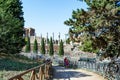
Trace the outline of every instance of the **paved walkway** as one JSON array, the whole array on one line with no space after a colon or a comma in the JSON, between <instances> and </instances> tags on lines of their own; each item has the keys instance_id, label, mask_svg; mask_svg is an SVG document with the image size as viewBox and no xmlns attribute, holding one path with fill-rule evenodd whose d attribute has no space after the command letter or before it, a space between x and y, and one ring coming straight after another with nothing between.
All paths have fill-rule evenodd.
<instances>
[{"instance_id":1,"label":"paved walkway","mask_svg":"<svg viewBox=\"0 0 120 80\"><path fill-rule=\"evenodd\" d=\"M63 67L58 66L54 66L55 71L54 75L54 79L52 80L107 80L105 79L101 76L95 73L84 70L78 69L67 69Z\"/></svg>"}]
</instances>

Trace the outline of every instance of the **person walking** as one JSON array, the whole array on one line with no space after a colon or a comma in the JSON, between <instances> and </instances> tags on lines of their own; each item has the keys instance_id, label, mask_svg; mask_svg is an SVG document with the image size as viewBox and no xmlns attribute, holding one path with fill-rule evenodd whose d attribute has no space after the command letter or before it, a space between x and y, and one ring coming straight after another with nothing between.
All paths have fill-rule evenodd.
<instances>
[{"instance_id":1,"label":"person walking","mask_svg":"<svg viewBox=\"0 0 120 80\"><path fill-rule=\"evenodd\" d=\"M69 64L69 62L67 58L65 56L64 60L64 64L65 68L68 68Z\"/></svg>"}]
</instances>

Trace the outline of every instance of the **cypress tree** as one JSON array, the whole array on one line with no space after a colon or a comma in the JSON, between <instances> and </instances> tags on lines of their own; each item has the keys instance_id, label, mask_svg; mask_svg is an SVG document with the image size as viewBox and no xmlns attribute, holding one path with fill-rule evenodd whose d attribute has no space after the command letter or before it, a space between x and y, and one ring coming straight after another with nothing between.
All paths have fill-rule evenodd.
<instances>
[{"instance_id":1,"label":"cypress tree","mask_svg":"<svg viewBox=\"0 0 120 80\"><path fill-rule=\"evenodd\" d=\"M27 38L25 50L25 52L29 53L31 51L30 42L30 38L28 36Z\"/></svg>"},{"instance_id":2,"label":"cypress tree","mask_svg":"<svg viewBox=\"0 0 120 80\"><path fill-rule=\"evenodd\" d=\"M49 38L47 38L47 44L49 44L50 40L49 42Z\"/></svg>"},{"instance_id":3,"label":"cypress tree","mask_svg":"<svg viewBox=\"0 0 120 80\"><path fill-rule=\"evenodd\" d=\"M42 38L41 43L41 48L40 46L41 50L40 48L42 54L45 54L45 47L44 38Z\"/></svg>"},{"instance_id":4,"label":"cypress tree","mask_svg":"<svg viewBox=\"0 0 120 80\"><path fill-rule=\"evenodd\" d=\"M38 44L36 38L34 42L33 51L34 53L38 53Z\"/></svg>"},{"instance_id":5,"label":"cypress tree","mask_svg":"<svg viewBox=\"0 0 120 80\"><path fill-rule=\"evenodd\" d=\"M64 50L63 41L61 39L59 47L59 55L62 56L64 55Z\"/></svg>"},{"instance_id":6,"label":"cypress tree","mask_svg":"<svg viewBox=\"0 0 120 80\"><path fill-rule=\"evenodd\" d=\"M52 36L50 39L49 51L50 56L52 56L54 53L53 43Z\"/></svg>"},{"instance_id":7,"label":"cypress tree","mask_svg":"<svg viewBox=\"0 0 120 80\"><path fill-rule=\"evenodd\" d=\"M23 38L24 30L24 20L23 16L22 5L21 7L22 3L21 0L0 0L0 53L8 53L12 54L19 53L22 49L25 44L25 39Z\"/></svg>"}]
</instances>

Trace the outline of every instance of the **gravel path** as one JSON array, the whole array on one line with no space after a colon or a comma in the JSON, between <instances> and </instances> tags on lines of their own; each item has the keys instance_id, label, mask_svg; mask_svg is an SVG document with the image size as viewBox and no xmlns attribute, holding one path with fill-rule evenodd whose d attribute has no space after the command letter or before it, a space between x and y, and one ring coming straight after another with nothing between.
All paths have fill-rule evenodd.
<instances>
[{"instance_id":1,"label":"gravel path","mask_svg":"<svg viewBox=\"0 0 120 80\"><path fill-rule=\"evenodd\" d=\"M54 75L54 79L52 80L107 80L105 79L101 76L95 73L86 71L87 70L75 69L69 69L62 67L58 66L54 66L55 71Z\"/></svg>"}]
</instances>

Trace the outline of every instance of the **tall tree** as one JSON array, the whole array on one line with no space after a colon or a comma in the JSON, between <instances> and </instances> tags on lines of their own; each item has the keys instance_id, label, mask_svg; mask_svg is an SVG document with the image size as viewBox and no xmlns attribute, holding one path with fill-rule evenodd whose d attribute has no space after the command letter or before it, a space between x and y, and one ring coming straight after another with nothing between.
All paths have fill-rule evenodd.
<instances>
[{"instance_id":1,"label":"tall tree","mask_svg":"<svg viewBox=\"0 0 120 80\"><path fill-rule=\"evenodd\" d=\"M49 44L49 38L47 38L47 44Z\"/></svg>"},{"instance_id":2,"label":"tall tree","mask_svg":"<svg viewBox=\"0 0 120 80\"><path fill-rule=\"evenodd\" d=\"M66 40L66 44L70 44L70 38L67 38Z\"/></svg>"},{"instance_id":3,"label":"tall tree","mask_svg":"<svg viewBox=\"0 0 120 80\"><path fill-rule=\"evenodd\" d=\"M38 53L38 44L36 38L34 41L33 51L34 53Z\"/></svg>"},{"instance_id":4,"label":"tall tree","mask_svg":"<svg viewBox=\"0 0 120 80\"><path fill-rule=\"evenodd\" d=\"M41 50L40 48L42 54L45 54L45 47L44 38L42 38L41 43L41 48L40 46Z\"/></svg>"},{"instance_id":5,"label":"tall tree","mask_svg":"<svg viewBox=\"0 0 120 80\"><path fill-rule=\"evenodd\" d=\"M50 53L51 57L54 53L54 49L52 37L50 39L49 51L49 55Z\"/></svg>"},{"instance_id":6,"label":"tall tree","mask_svg":"<svg viewBox=\"0 0 120 80\"><path fill-rule=\"evenodd\" d=\"M59 55L62 56L64 55L64 50L63 41L61 39L59 47Z\"/></svg>"},{"instance_id":7,"label":"tall tree","mask_svg":"<svg viewBox=\"0 0 120 80\"><path fill-rule=\"evenodd\" d=\"M25 49L25 52L29 53L31 50L30 41L30 37L27 37Z\"/></svg>"},{"instance_id":8,"label":"tall tree","mask_svg":"<svg viewBox=\"0 0 120 80\"><path fill-rule=\"evenodd\" d=\"M120 39L119 41L120 37L120 3L119 5L120 1L118 0L84 0L87 4L89 6L88 11L86 11L82 9L80 10L79 8L77 11L73 11L72 18L66 21L65 22L66 25L71 26L72 26L72 30L76 33L81 35L85 35L83 34L84 32L89 34L92 38L90 39L92 39L94 43L92 44L96 47L98 47L98 49L103 48L105 51L104 57L105 56L113 57L117 55L118 57L120 54Z\"/></svg>"},{"instance_id":9,"label":"tall tree","mask_svg":"<svg viewBox=\"0 0 120 80\"><path fill-rule=\"evenodd\" d=\"M24 30L24 21L22 7L22 2L19 0L0 0L0 53L8 53L12 54L19 53L22 49L25 44L25 39L23 38Z\"/></svg>"}]
</instances>

